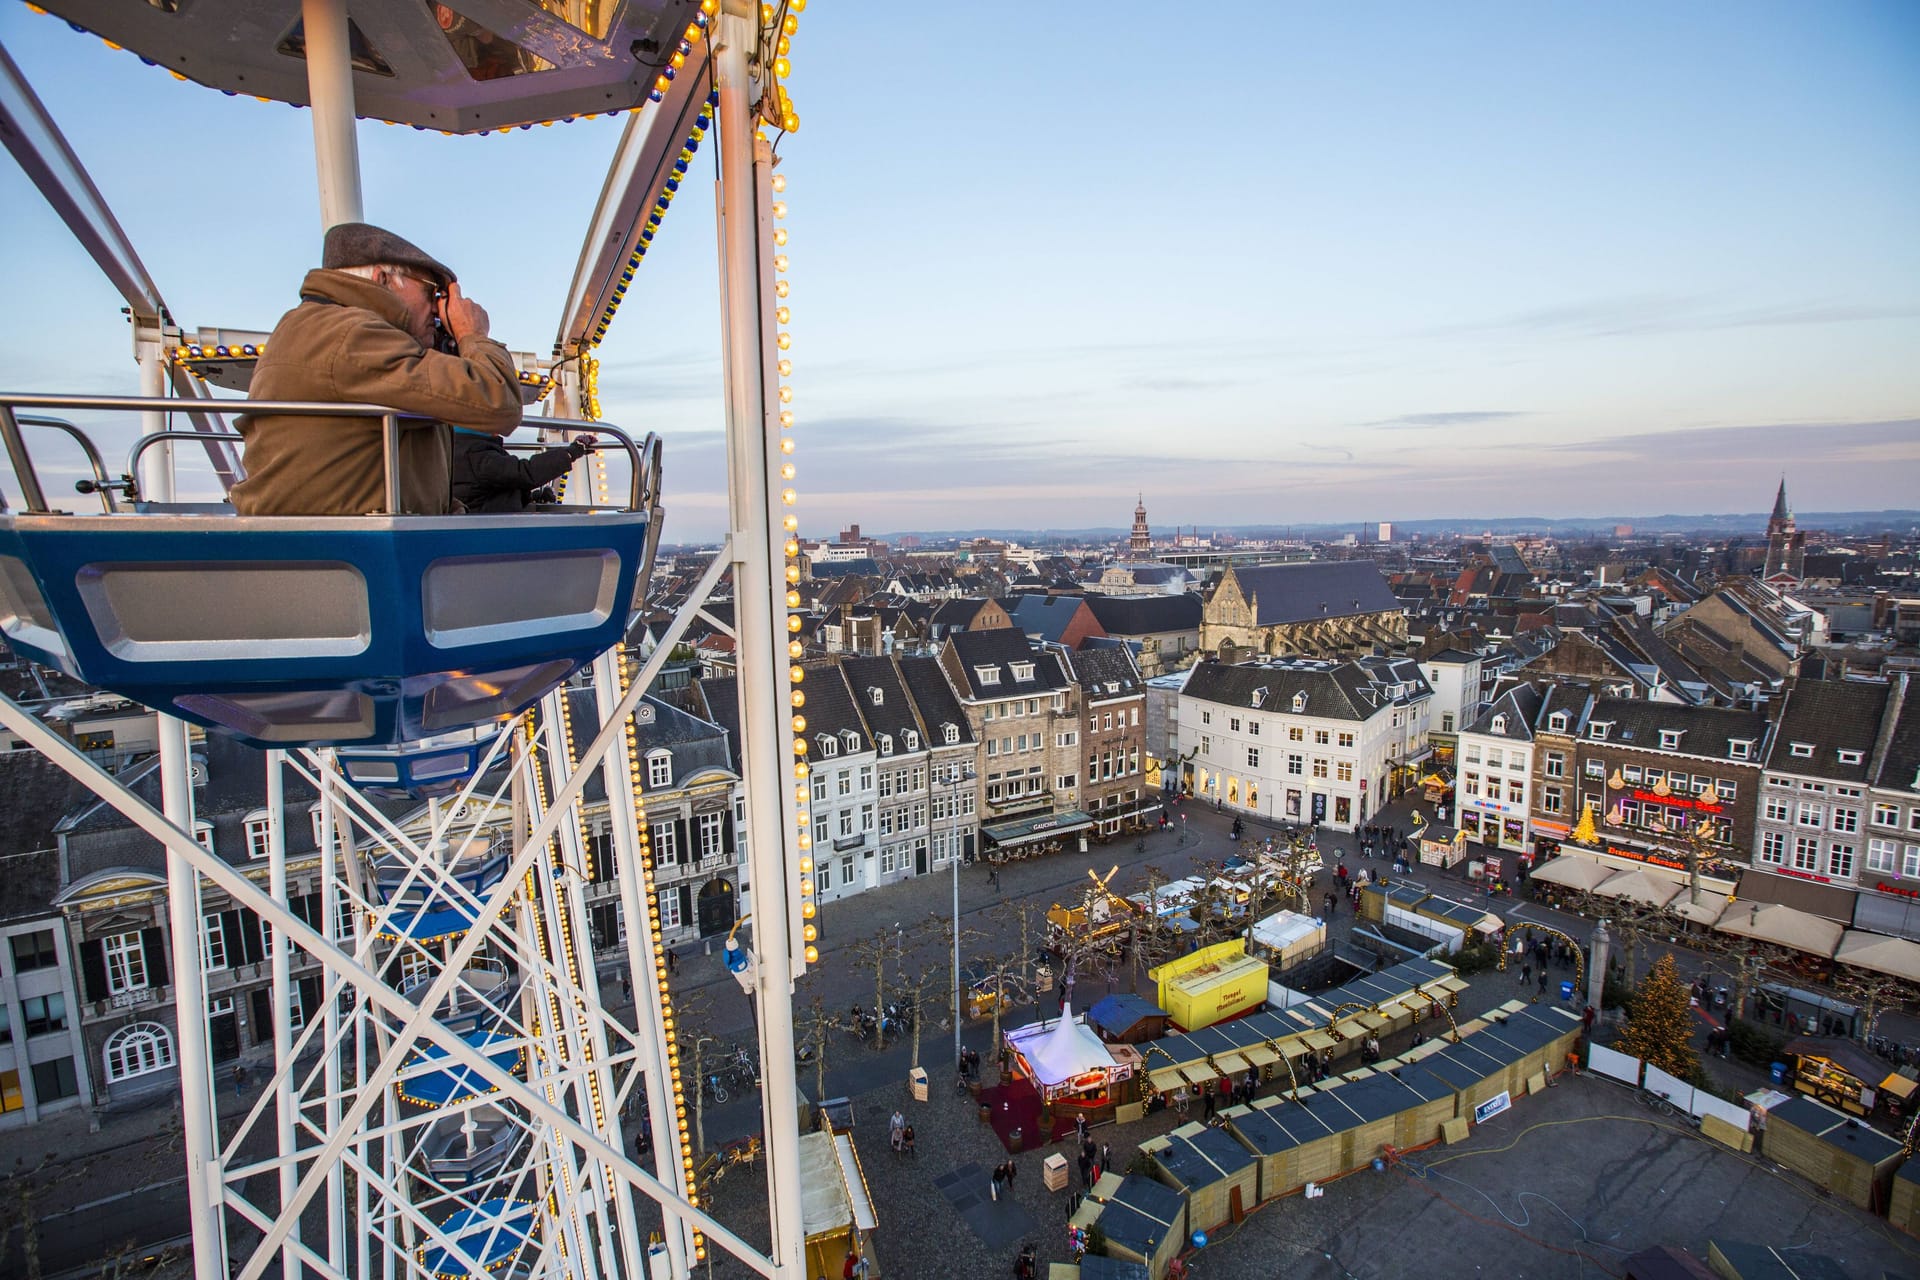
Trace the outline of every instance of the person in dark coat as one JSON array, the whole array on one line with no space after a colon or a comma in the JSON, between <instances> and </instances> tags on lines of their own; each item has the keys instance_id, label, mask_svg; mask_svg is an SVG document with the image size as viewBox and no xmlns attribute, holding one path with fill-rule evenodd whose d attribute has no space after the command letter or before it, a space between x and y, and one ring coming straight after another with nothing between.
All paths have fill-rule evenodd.
<instances>
[{"instance_id":1,"label":"person in dark coat","mask_svg":"<svg viewBox=\"0 0 1920 1280\"><path fill-rule=\"evenodd\" d=\"M510 453L499 435L455 427L452 437L452 494L472 514L518 513L537 501L552 501L554 496L543 488L565 473L575 463L593 450L596 438L589 434L578 435L568 445L548 449L523 459Z\"/></svg>"}]
</instances>

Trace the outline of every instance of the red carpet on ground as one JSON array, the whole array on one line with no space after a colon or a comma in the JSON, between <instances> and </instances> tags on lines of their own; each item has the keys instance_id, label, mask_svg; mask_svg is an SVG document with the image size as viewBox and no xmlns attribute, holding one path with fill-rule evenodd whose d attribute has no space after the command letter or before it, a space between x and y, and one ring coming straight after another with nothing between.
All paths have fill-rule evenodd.
<instances>
[{"instance_id":1,"label":"red carpet on ground","mask_svg":"<svg viewBox=\"0 0 1920 1280\"><path fill-rule=\"evenodd\" d=\"M1037 1092L1028 1080L1015 1080L1008 1083L982 1088L979 1094L979 1104L990 1108L990 1123L1003 1144L1011 1151L1011 1135L1016 1128L1022 1133L1022 1151L1033 1151L1071 1134L1074 1128L1072 1113L1064 1109L1056 1109L1050 1133L1039 1136L1041 1103Z\"/></svg>"}]
</instances>

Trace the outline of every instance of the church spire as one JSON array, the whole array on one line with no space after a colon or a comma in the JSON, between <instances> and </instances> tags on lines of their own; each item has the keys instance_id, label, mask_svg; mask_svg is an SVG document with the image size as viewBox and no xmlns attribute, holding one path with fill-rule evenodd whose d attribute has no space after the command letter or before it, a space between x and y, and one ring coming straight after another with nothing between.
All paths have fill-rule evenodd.
<instances>
[{"instance_id":1,"label":"church spire","mask_svg":"<svg viewBox=\"0 0 1920 1280\"><path fill-rule=\"evenodd\" d=\"M1789 517L1789 511L1785 491L1784 475L1782 475L1774 504L1770 522L1785 522Z\"/></svg>"}]
</instances>

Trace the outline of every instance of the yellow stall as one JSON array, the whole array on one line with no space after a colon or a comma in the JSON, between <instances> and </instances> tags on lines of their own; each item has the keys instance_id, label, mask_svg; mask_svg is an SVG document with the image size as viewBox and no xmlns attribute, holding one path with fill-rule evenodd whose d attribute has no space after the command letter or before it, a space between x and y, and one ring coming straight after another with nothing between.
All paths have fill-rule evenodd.
<instances>
[{"instance_id":1,"label":"yellow stall","mask_svg":"<svg viewBox=\"0 0 1920 1280\"><path fill-rule=\"evenodd\" d=\"M1267 963L1246 954L1244 938L1235 938L1197 951L1148 971L1158 988L1158 1006L1168 1012L1174 1025L1189 1033L1262 1006L1266 998L1269 969Z\"/></svg>"}]
</instances>

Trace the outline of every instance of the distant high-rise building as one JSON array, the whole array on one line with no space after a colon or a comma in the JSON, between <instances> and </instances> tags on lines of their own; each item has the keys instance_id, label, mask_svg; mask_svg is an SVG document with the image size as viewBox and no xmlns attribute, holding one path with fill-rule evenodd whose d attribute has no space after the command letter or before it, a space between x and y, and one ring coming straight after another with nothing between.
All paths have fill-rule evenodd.
<instances>
[{"instance_id":1,"label":"distant high-rise building","mask_svg":"<svg viewBox=\"0 0 1920 1280\"><path fill-rule=\"evenodd\" d=\"M1393 524L1387 520L1378 523L1377 541L1381 543L1390 543L1393 539Z\"/></svg>"},{"instance_id":2,"label":"distant high-rise building","mask_svg":"<svg viewBox=\"0 0 1920 1280\"><path fill-rule=\"evenodd\" d=\"M1613 536L1617 538L1627 538L1633 536L1634 528L1631 524L1617 524L1613 530Z\"/></svg>"},{"instance_id":3,"label":"distant high-rise building","mask_svg":"<svg viewBox=\"0 0 1920 1280\"><path fill-rule=\"evenodd\" d=\"M1152 554L1152 542L1142 495L1138 496L1129 543L1129 557L1135 559L1150 559Z\"/></svg>"}]
</instances>

